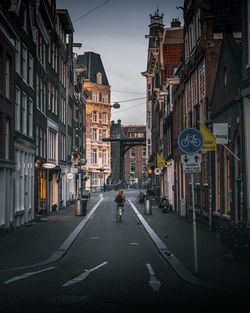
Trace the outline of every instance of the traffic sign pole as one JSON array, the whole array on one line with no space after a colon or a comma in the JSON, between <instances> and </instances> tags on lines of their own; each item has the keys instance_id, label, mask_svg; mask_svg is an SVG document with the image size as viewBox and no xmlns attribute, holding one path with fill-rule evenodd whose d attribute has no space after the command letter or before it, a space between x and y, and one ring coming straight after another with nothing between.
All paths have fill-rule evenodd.
<instances>
[{"instance_id":1,"label":"traffic sign pole","mask_svg":"<svg viewBox=\"0 0 250 313\"><path fill-rule=\"evenodd\" d=\"M185 128L179 135L177 140L179 148L186 154L183 159L184 163L182 163L183 165L184 172L191 173L191 177L192 199L193 225L193 229L194 251L194 269L196 275L198 272L197 248L197 243L196 220L196 215L194 199L194 179L193 172L200 172L200 165L199 156L195 154L201 150L204 144L204 138L201 132L196 129L192 128ZM189 162L193 157L195 161L191 161L191 165ZM187 155L193 155L191 156L188 157ZM197 165L199 160L199 166Z\"/></svg>"},{"instance_id":2,"label":"traffic sign pole","mask_svg":"<svg viewBox=\"0 0 250 313\"><path fill-rule=\"evenodd\" d=\"M193 221L193 231L194 249L194 264L195 274L198 274L198 266L197 249L197 239L196 222L196 215L194 199L194 180L193 173L191 173L191 179L192 197L192 203Z\"/></svg>"}]
</instances>

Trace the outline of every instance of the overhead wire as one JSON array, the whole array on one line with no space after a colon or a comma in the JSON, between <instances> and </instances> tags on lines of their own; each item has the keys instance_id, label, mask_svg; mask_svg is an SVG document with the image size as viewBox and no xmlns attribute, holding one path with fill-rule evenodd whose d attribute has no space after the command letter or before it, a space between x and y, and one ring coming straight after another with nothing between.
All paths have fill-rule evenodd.
<instances>
[{"instance_id":1,"label":"overhead wire","mask_svg":"<svg viewBox=\"0 0 250 313\"><path fill-rule=\"evenodd\" d=\"M130 94L145 94L145 92L136 92L122 91L112 89L112 92L116 92Z\"/></svg>"},{"instance_id":2,"label":"overhead wire","mask_svg":"<svg viewBox=\"0 0 250 313\"><path fill-rule=\"evenodd\" d=\"M116 104L117 102L120 103L125 102L134 101L142 99L146 99L146 97L141 97L139 98L130 99L126 100L118 101L114 101Z\"/></svg>"},{"instance_id":3,"label":"overhead wire","mask_svg":"<svg viewBox=\"0 0 250 313\"><path fill-rule=\"evenodd\" d=\"M98 9L106 4L112 0L107 0L103 2L94 8L87 12L83 15L78 18L71 23L74 23L85 17L91 13Z\"/></svg>"}]
</instances>

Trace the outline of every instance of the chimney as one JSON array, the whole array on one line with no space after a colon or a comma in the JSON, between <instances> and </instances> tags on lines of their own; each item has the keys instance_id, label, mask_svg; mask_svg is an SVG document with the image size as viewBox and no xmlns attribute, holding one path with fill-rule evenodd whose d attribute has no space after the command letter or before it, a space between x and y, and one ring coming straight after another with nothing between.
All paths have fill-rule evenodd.
<instances>
[{"instance_id":1,"label":"chimney","mask_svg":"<svg viewBox=\"0 0 250 313\"><path fill-rule=\"evenodd\" d=\"M178 27L182 26L181 25L181 21L180 23L179 19L172 19L171 26L171 28Z\"/></svg>"}]
</instances>

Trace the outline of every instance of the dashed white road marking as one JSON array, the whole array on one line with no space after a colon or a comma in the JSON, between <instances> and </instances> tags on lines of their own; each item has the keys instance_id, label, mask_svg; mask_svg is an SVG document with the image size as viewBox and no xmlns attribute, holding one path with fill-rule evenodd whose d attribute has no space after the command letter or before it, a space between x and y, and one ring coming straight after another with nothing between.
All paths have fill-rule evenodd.
<instances>
[{"instance_id":1,"label":"dashed white road marking","mask_svg":"<svg viewBox=\"0 0 250 313\"><path fill-rule=\"evenodd\" d=\"M87 278L90 273L99 268L107 264L109 262L103 262L103 263L89 270L87 269L85 269L83 273L78 276L67 282L63 285L61 286L65 287L73 284L78 283Z\"/></svg>"},{"instance_id":2,"label":"dashed white road marking","mask_svg":"<svg viewBox=\"0 0 250 313\"><path fill-rule=\"evenodd\" d=\"M131 242L130 245L136 245L136 246L140 244L136 242Z\"/></svg>"},{"instance_id":3,"label":"dashed white road marking","mask_svg":"<svg viewBox=\"0 0 250 313\"><path fill-rule=\"evenodd\" d=\"M92 236L94 237L90 237L90 239L95 240L99 239L99 237L97 236Z\"/></svg>"},{"instance_id":4,"label":"dashed white road marking","mask_svg":"<svg viewBox=\"0 0 250 313\"><path fill-rule=\"evenodd\" d=\"M4 284L8 284L22 279L29 278L31 276L39 274L43 272L51 270L55 268L56 267L51 267L38 271L26 273L23 274L12 278L4 282Z\"/></svg>"},{"instance_id":5,"label":"dashed white road marking","mask_svg":"<svg viewBox=\"0 0 250 313\"><path fill-rule=\"evenodd\" d=\"M150 264L148 262L146 265L148 269L150 276L149 282L149 286L155 291L159 291L160 287L161 287L161 283L160 282L156 277L154 272Z\"/></svg>"}]
</instances>

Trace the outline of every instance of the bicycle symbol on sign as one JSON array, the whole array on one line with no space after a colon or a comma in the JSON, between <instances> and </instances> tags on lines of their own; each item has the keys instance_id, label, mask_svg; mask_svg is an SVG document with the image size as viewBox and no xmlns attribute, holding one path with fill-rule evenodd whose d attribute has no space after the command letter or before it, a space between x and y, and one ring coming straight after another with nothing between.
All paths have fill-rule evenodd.
<instances>
[{"instance_id":1,"label":"bicycle symbol on sign","mask_svg":"<svg viewBox=\"0 0 250 313\"><path fill-rule=\"evenodd\" d=\"M197 138L195 134L193 135L188 135L187 133L186 137L181 140L181 144L183 147L187 147L191 144L196 147L200 146L201 145L201 141L198 137Z\"/></svg>"}]
</instances>

